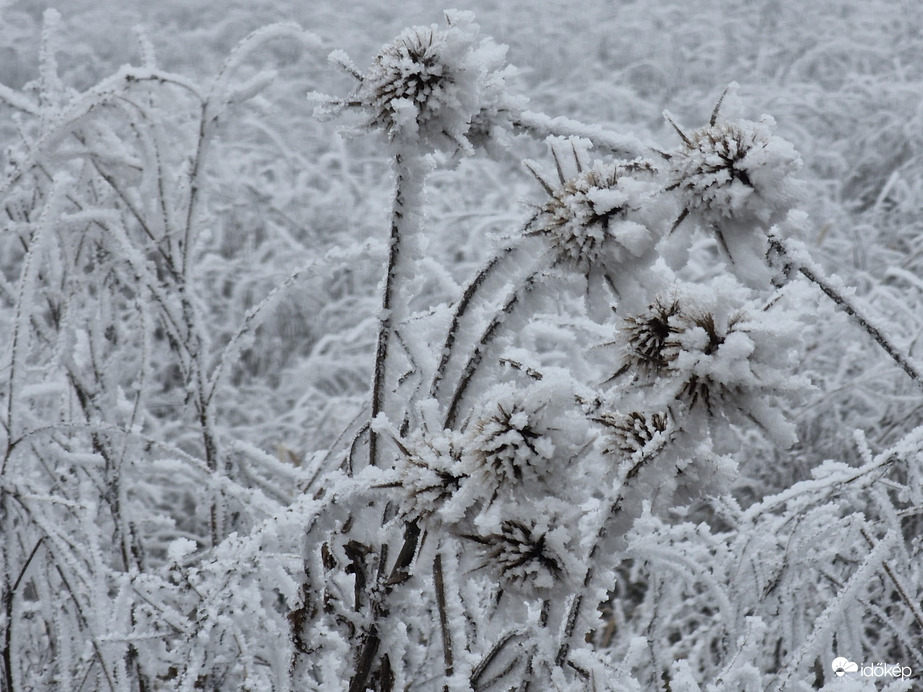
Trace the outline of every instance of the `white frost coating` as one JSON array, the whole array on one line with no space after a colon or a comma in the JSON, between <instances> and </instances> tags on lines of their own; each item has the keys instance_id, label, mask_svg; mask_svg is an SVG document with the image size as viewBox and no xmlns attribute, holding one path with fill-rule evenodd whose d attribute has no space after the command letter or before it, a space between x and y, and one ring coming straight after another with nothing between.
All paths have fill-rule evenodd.
<instances>
[{"instance_id":1,"label":"white frost coating","mask_svg":"<svg viewBox=\"0 0 923 692\"><path fill-rule=\"evenodd\" d=\"M573 119L561 116L555 117L550 117L544 114L530 111L525 111L520 114L518 122L521 126L531 129L548 136L583 138L591 142L596 146L629 158L633 158L645 155L651 149L635 136L612 132L601 126L583 123Z\"/></svg>"},{"instance_id":2,"label":"white frost coating","mask_svg":"<svg viewBox=\"0 0 923 692\"><path fill-rule=\"evenodd\" d=\"M191 553L198 549L196 542L185 538L177 538L168 545L168 557L171 562L178 562Z\"/></svg>"},{"instance_id":3,"label":"white frost coating","mask_svg":"<svg viewBox=\"0 0 923 692\"><path fill-rule=\"evenodd\" d=\"M834 687L829 660L842 654L867 663L881 650L916 661L921 574L912 556L923 486L921 414L896 374L865 358L871 345L829 316L843 307L892 354L920 330L920 247L914 235L918 164L890 134L866 127L830 146L805 141L814 169L843 171L848 179L807 182L808 190L835 189L843 199L815 199L838 229L818 232L796 213L782 218L792 152L754 123L715 122L685 154L568 119L514 111L501 49L482 41L468 17L452 13L432 34L443 55L385 53L409 90L393 94L374 141L348 147L284 96L326 81L325 67L291 43L264 45L289 29L270 29L233 57L210 90L154 68L153 50L81 94L72 89L100 65L59 59L81 49L46 39L39 79L21 90L0 88L7 134L0 334L7 335L0 378L0 458L0 639L13 647L0 660L0 686L92 688L365 689L683 689L712 692L772 689L788 656L801 656L784 688ZM646 61L604 75L605 104L585 80L567 95L551 80L538 87L550 106L571 113L590 106L639 123L664 96L696 97ZM815 73L866 58L816 41L794 64L772 63L777 75ZM220 146L203 147L222 107L260 91L278 61L280 104L224 112ZM868 295L857 312L845 281L826 277L792 235L816 240L825 263ZM535 134L557 133L530 182L511 157L532 155ZM884 536L891 552L861 572L849 598L836 597ZM487 69L465 73L456 94L444 71L477 54ZM617 40L633 12L660 21L660 6L622 3ZM819 131L810 107L784 97L772 102L797 104L799 137ZM687 172L702 187L682 187L673 166L687 153L701 164ZM820 392L803 407L796 371L812 373ZM429 169L473 148L487 154L431 176ZM537 78L560 76L556 46L548 45ZM535 192L531 235L515 198ZM341 51L330 56L360 84L367 78ZM820 293L795 275L800 271L834 300L830 312L816 309ZM371 406L368 375L381 365L380 403ZM340 102L370 124L376 103ZM854 259L846 220L861 212ZM893 133L917 122L892 108ZM889 80L863 80L860 96L886 88ZM491 237L506 243L476 270ZM703 82L690 52L688 88ZM356 50L358 33L329 36ZM785 452L796 420L802 441ZM402 32L407 46L431 29ZM397 185L381 171L390 156ZM488 146L505 133L507 152ZM841 119L821 108L833 131ZM817 619L837 599L837 613Z\"/></svg>"},{"instance_id":4,"label":"white frost coating","mask_svg":"<svg viewBox=\"0 0 923 692\"><path fill-rule=\"evenodd\" d=\"M263 70L229 92L226 97L226 102L230 104L237 104L242 103L251 99L268 87L275 81L278 76L278 72L274 70Z\"/></svg>"}]
</instances>

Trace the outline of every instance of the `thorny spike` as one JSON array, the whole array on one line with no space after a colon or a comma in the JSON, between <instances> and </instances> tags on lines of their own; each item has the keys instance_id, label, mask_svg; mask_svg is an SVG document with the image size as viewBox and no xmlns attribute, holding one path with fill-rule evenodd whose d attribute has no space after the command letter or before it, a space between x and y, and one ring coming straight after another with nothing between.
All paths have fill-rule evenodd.
<instances>
[{"instance_id":1,"label":"thorny spike","mask_svg":"<svg viewBox=\"0 0 923 692\"><path fill-rule=\"evenodd\" d=\"M668 234L672 234L681 224L687 217L689 213L689 208L684 208L676 220L673 224Z\"/></svg>"},{"instance_id":2,"label":"thorny spike","mask_svg":"<svg viewBox=\"0 0 923 692\"><path fill-rule=\"evenodd\" d=\"M364 77L362 73L356 66L347 54L343 51L333 51L328 56L328 62L339 67L347 72L360 82L362 82Z\"/></svg>"},{"instance_id":3,"label":"thorny spike","mask_svg":"<svg viewBox=\"0 0 923 692\"><path fill-rule=\"evenodd\" d=\"M412 455L408 449L398 438L398 437L393 434L389 436L394 443L398 448L402 454L406 457L410 458Z\"/></svg>"},{"instance_id":4,"label":"thorny spike","mask_svg":"<svg viewBox=\"0 0 923 692\"><path fill-rule=\"evenodd\" d=\"M715 126L718 118L719 112L725 98L732 88L737 88L737 82L731 82L722 93L714 108L709 121L710 126Z\"/></svg>"},{"instance_id":5,"label":"thorny spike","mask_svg":"<svg viewBox=\"0 0 923 692\"><path fill-rule=\"evenodd\" d=\"M580 158L573 140L570 140L571 148L573 155L578 175L579 174L583 173L583 167Z\"/></svg>"},{"instance_id":6,"label":"thorny spike","mask_svg":"<svg viewBox=\"0 0 923 692\"><path fill-rule=\"evenodd\" d=\"M557 149L553 146L551 147L552 155L554 160L560 183L563 185L567 179L564 174L558 154ZM573 146L572 140L571 142L572 146Z\"/></svg>"},{"instance_id":7,"label":"thorny spike","mask_svg":"<svg viewBox=\"0 0 923 692\"><path fill-rule=\"evenodd\" d=\"M693 142L689 138L676 123L668 111L664 111L663 114L664 118L669 122L682 139L686 145L690 147L694 147Z\"/></svg>"},{"instance_id":8,"label":"thorny spike","mask_svg":"<svg viewBox=\"0 0 923 692\"><path fill-rule=\"evenodd\" d=\"M550 196L554 196L554 189L547 183L534 166L534 162L526 159L523 163L533 176Z\"/></svg>"}]
</instances>

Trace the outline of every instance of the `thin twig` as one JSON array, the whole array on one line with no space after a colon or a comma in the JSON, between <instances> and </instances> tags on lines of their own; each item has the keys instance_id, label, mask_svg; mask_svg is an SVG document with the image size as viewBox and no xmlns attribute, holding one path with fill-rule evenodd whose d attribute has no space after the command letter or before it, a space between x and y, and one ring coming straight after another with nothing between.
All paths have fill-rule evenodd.
<instances>
[{"instance_id":1,"label":"thin twig","mask_svg":"<svg viewBox=\"0 0 923 692\"><path fill-rule=\"evenodd\" d=\"M771 248L797 269L803 275L839 306L847 312L919 386L923 387L923 372L910 356L904 353L887 338L881 328L874 324L871 320L856 303L850 300L831 278L824 276L821 268L812 261L804 249L795 247L791 241L786 241L768 231L768 237Z\"/></svg>"},{"instance_id":2,"label":"thin twig","mask_svg":"<svg viewBox=\"0 0 923 692\"><path fill-rule=\"evenodd\" d=\"M441 553L437 553L434 559L433 568L433 576L443 644L444 664L445 675L447 679L453 675L454 669L451 634L449 630L446 604L445 589ZM443 689L448 690L448 683Z\"/></svg>"},{"instance_id":3,"label":"thin twig","mask_svg":"<svg viewBox=\"0 0 923 692\"><path fill-rule=\"evenodd\" d=\"M919 627L921 632L923 632L923 613L920 609L919 602L910 597L908 590L887 560L883 560L882 565L884 570L894 585L903 602L908 608L913 616ZM868 544L870 548L874 550L876 544L864 526L860 528L860 532Z\"/></svg>"},{"instance_id":4,"label":"thin twig","mask_svg":"<svg viewBox=\"0 0 923 692\"><path fill-rule=\"evenodd\" d=\"M514 125L543 138L550 136L581 137L589 140L598 148L607 150L617 155L627 158L635 158L644 154L649 148L634 136L615 133L600 127L586 124L566 117L551 117L545 114L528 111L524 111L514 121Z\"/></svg>"},{"instance_id":5,"label":"thin twig","mask_svg":"<svg viewBox=\"0 0 923 692\"><path fill-rule=\"evenodd\" d=\"M639 459L623 472L618 491L610 501L603 519L597 528L593 544L587 556L585 573L579 591L575 593L569 607L555 661L556 666L563 667L570 650L570 642L575 630L587 591L595 576L595 560L609 529L611 521L623 511L623 502L626 489L630 488L631 480L636 478L641 468L656 458L665 448L669 438L663 437L659 439L655 438L647 443Z\"/></svg>"},{"instance_id":6,"label":"thin twig","mask_svg":"<svg viewBox=\"0 0 923 692\"><path fill-rule=\"evenodd\" d=\"M524 281L522 286L512 291L503 305L485 329L474 350L468 360L459 380L447 410L444 424L445 428L451 428L455 423L458 412L458 407L482 360L487 347L496 336L501 325L512 313L524 294L530 292L535 286L543 270L538 270L529 275Z\"/></svg>"},{"instance_id":7,"label":"thin twig","mask_svg":"<svg viewBox=\"0 0 923 692\"><path fill-rule=\"evenodd\" d=\"M482 676L497 657L515 637L520 636L524 633L521 629L514 629L508 631L498 639L493 646L472 671L469 679L471 687L476 690L483 689L479 684Z\"/></svg>"},{"instance_id":8,"label":"thin twig","mask_svg":"<svg viewBox=\"0 0 923 692\"><path fill-rule=\"evenodd\" d=\"M387 557L387 545L382 546L379 555L379 572L369 599L369 606L372 622L367 631L357 658L356 672L351 681L349 692L363 692L374 663L381 640L378 624L378 620L385 613L384 600L394 586L404 583L411 577L410 567L416 554L421 530L416 522L409 522L405 528L403 545L390 572L386 579L384 567Z\"/></svg>"},{"instance_id":9,"label":"thin twig","mask_svg":"<svg viewBox=\"0 0 923 692\"><path fill-rule=\"evenodd\" d=\"M21 568L16 580L12 587L3 593L3 602L6 624L4 631L4 638L2 655L5 689L13 691L12 656L13 620L13 606L15 595L33 559L46 536L42 535L38 540Z\"/></svg>"}]
</instances>

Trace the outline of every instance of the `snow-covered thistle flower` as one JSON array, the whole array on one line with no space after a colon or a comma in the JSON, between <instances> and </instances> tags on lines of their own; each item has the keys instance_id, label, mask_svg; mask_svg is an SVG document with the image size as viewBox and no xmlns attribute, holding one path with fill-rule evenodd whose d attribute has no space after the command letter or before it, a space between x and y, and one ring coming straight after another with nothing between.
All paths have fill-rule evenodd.
<instances>
[{"instance_id":1,"label":"snow-covered thistle flower","mask_svg":"<svg viewBox=\"0 0 923 692\"><path fill-rule=\"evenodd\" d=\"M564 527L551 528L534 520L504 519L497 530L480 535L467 536L483 546L484 557L481 566L495 572L504 586L513 586L528 590L546 590L567 579L569 558L566 546L570 539Z\"/></svg>"},{"instance_id":2,"label":"snow-covered thistle flower","mask_svg":"<svg viewBox=\"0 0 923 692\"><path fill-rule=\"evenodd\" d=\"M462 453L458 434L449 431L436 435L418 435L406 445L397 443L403 455L395 465L397 480L377 486L383 488L395 488L398 492L398 516L408 520L420 520L437 513L454 521L464 513L465 507L454 507L452 501L457 495L466 476L459 462Z\"/></svg>"},{"instance_id":3,"label":"snow-covered thistle flower","mask_svg":"<svg viewBox=\"0 0 923 692\"><path fill-rule=\"evenodd\" d=\"M493 499L503 487L510 492L527 495L546 492L543 485L556 466L566 464L576 455L584 442L586 426L585 419L574 411L572 391L566 387L562 388L553 383L539 382L522 390L507 384L499 385L487 392L484 405L466 425L464 469L481 488L483 495Z\"/></svg>"},{"instance_id":4,"label":"snow-covered thistle flower","mask_svg":"<svg viewBox=\"0 0 923 692\"><path fill-rule=\"evenodd\" d=\"M508 400L496 403L493 412L488 410L471 424L468 441L471 464L496 479L499 485L506 482L520 483L525 479L535 479L544 473L546 467L553 458L555 449L544 423L540 420L541 406L531 406L525 401Z\"/></svg>"},{"instance_id":5,"label":"snow-covered thistle flower","mask_svg":"<svg viewBox=\"0 0 923 692\"><path fill-rule=\"evenodd\" d=\"M686 285L657 298L644 314L626 319L620 333L620 341L624 349L623 364L616 376L632 370L638 382L660 392L665 408L675 402L683 404L686 416L676 424L686 426L701 412L710 420L721 418L737 423L755 422L777 440L786 444L794 441L793 429L779 410L778 401L791 398L805 389L806 381L791 376L798 362L798 333L796 324L777 312L769 312L748 300L746 290L729 277L722 277L705 286Z\"/></svg>"},{"instance_id":6,"label":"snow-covered thistle flower","mask_svg":"<svg viewBox=\"0 0 923 692\"><path fill-rule=\"evenodd\" d=\"M605 443L603 453L619 456L630 456L640 453L650 452L655 440L660 441L666 440L670 423L669 414L665 412L654 412L632 411L626 414L615 412L605 412L594 419L603 426Z\"/></svg>"},{"instance_id":7,"label":"snow-covered thistle flower","mask_svg":"<svg viewBox=\"0 0 923 692\"><path fill-rule=\"evenodd\" d=\"M617 375L631 368L636 368L645 374L657 372L667 367L671 354L667 349L667 343L672 331L675 327L671 325L671 320L679 314L680 308L678 297L662 293L641 313L625 317L621 331L621 335L626 347L623 365Z\"/></svg>"},{"instance_id":8,"label":"snow-covered thistle flower","mask_svg":"<svg viewBox=\"0 0 923 692\"><path fill-rule=\"evenodd\" d=\"M344 100L330 99L316 111L320 117L332 115L347 107L359 109L366 114L363 130L383 129L390 138L405 144L418 143L428 151L452 152L459 148L467 153L473 152L472 139L481 140L496 128L509 124L510 114L517 112L524 106L524 101L507 94L506 82L516 71L505 63L506 47L479 36L479 29L471 12L446 12L446 29L436 25L409 27L378 53L366 73L360 73L341 52L330 56L349 70L360 82L352 96Z\"/></svg>"},{"instance_id":9,"label":"snow-covered thistle flower","mask_svg":"<svg viewBox=\"0 0 923 692\"><path fill-rule=\"evenodd\" d=\"M722 226L729 220L767 224L783 216L797 197L790 177L801 168L801 160L791 143L772 134L775 121L768 115L758 122L742 120L734 122L717 121L717 109L709 125L687 134L670 120L683 141L681 147L667 154L668 162L669 190L678 190L683 208L681 219L692 214L708 225Z\"/></svg>"},{"instance_id":10,"label":"snow-covered thistle flower","mask_svg":"<svg viewBox=\"0 0 923 692\"><path fill-rule=\"evenodd\" d=\"M539 236L545 240L559 262L585 274L596 268L615 273L629 263L636 267L650 262L657 236L645 223L644 214L653 186L654 167L649 161L615 162L595 161L588 167L572 141L570 157L559 147L552 146L552 154L555 159L558 178L554 183L541 176L530 163L530 169L550 197L538 210L525 229L526 235ZM576 170L570 177L565 173L569 168Z\"/></svg>"},{"instance_id":11,"label":"snow-covered thistle flower","mask_svg":"<svg viewBox=\"0 0 923 692\"><path fill-rule=\"evenodd\" d=\"M722 251L730 261L732 270L741 281L753 287L764 288L772 278L773 270L767 264L768 244L764 231L787 214L799 195L792 177L803 163L790 142L772 134L776 122L767 115L758 122L744 120L726 121L717 119L724 95L715 108L708 125L687 134L666 114L668 120L683 140L681 146L662 155L667 159L667 191L675 193L681 210L673 225L674 232L688 216L714 235ZM687 248L691 241L687 238L672 238L672 248L664 248L664 256L675 266L685 261Z\"/></svg>"}]
</instances>

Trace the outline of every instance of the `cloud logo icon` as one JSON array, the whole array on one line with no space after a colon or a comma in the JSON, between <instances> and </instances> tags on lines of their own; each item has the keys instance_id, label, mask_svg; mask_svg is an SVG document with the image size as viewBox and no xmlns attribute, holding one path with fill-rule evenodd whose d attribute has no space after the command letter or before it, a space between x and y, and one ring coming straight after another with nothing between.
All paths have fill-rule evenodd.
<instances>
[{"instance_id":1,"label":"cloud logo icon","mask_svg":"<svg viewBox=\"0 0 923 692\"><path fill-rule=\"evenodd\" d=\"M858 672L859 667L857 663L850 661L844 657L837 657L832 663L832 667L835 674L839 677L841 677L847 673L853 673Z\"/></svg>"}]
</instances>

